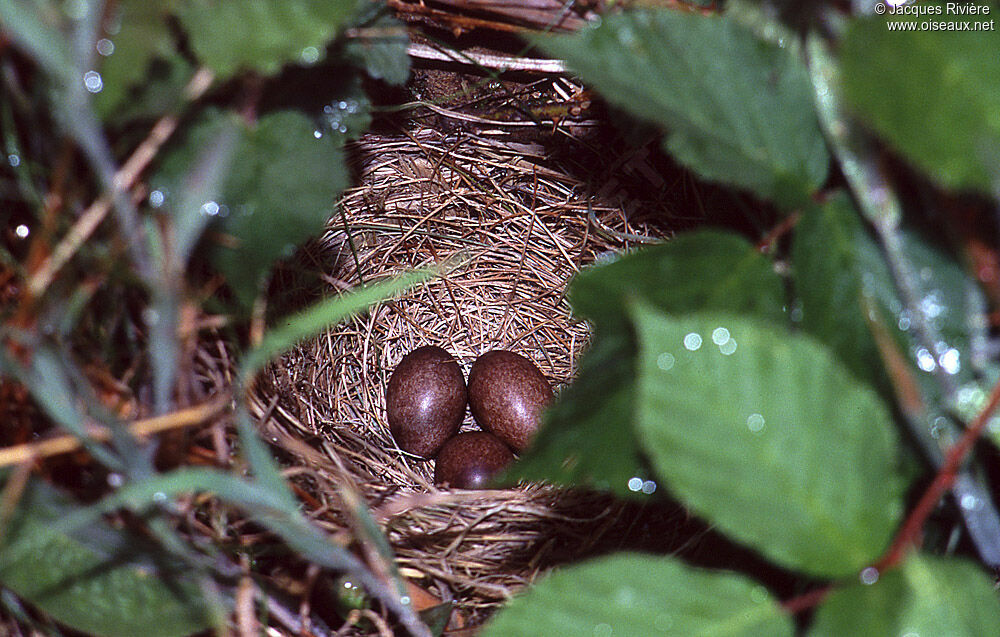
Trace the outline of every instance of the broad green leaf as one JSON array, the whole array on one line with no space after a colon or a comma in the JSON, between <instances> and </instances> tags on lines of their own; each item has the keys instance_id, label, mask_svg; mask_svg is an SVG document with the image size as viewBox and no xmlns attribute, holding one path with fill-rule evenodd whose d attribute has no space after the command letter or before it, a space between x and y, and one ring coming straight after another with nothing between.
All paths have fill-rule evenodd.
<instances>
[{"instance_id":1,"label":"broad green leaf","mask_svg":"<svg viewBox=\"0 0 1000 637\"><path fill-rule=\"evenodd\" d=\"M187 96L185 90L194 73L194 67L178 53L168 57L158 57L151 60L146 68L141 82L128 88L122 100L116 104L105 107L97 105L107 123L124 123L140 118L153 119L168 113L179 111Z\"/></svg>"},{"instance_id":2,"label":"broad green leaf","mask_svg":"<svg viewBox=\"0 0 1000 637\"><path fill-rule=\"evenodd\" d=\"M241 71L252 70L267 75L273 74L286 64L293 63L312 64L322 59L327 45L336 35L340 26L355 12L357 0L260 0L253 2L237 2L233 0L191 0L182 6L178 15L197 57L223 79Z\"/></svg>"},{"instance_id":3,"label":"broad green leaf","mask_svg":"<svg viewBox=\"0 0 1000 637\"><path fill-rule=\"evenodd\" d=\"M320 232L333 208L335 198L348 182L340 146L326 137L316 138L314 125L306 116L290 111L280 111L263 117L251 127L227 114L211 109L188 133L182 143L165 157L157 174L151 181L162 207L181 217L197 214L213 217L225 238L211 255L243 305L249 307L258 291L261 280L276 259L290 256L300 242ZM207 145L219 137L224 128L236 124L241 133L218 199L204 202L198 211L171 209L180 203L183 179L189 173Z\"/></svg>"},{"instance_id":4,"label":"broad green leaf","mask_svg":"<svg viewBox=\"0 0 1000 637\"><path fill-rule=\"evenodd\" d=\"M897 297L892 276L876 244L867 231L846 195L840 195L822 206L807 208L795 231L792 255L795 286L801 305L801 324L804 329L831 348L857 377L883 389L888 389L887 380L879 352L865 317L865 298L885 312L883 319L895 329L899 322L902 307Z\"/></svg>"},{"instance_id":5,"label":"broad green leaf","mask_svg":"<svg viewBox=\"0 0 1000 637\"><path fill-rule=\"evenodd\" d=\"M530 481L548 481L563 485L587 485L623 496L639 496L644 486L649 496L656 483L641 456L633 424L635 346L624 331L597 337L580 361L577 379L560 393L559 398L544 416L544 422L531 446L505 476L505 482Z\"/></svg>"},{"instance_id":6,"label":"broad green leaf","mask_svg":"<svg viewBox=\"0 0 1000 637\"><path fill-rule=\"evenodd\" d=\"M384 13L387 9L380 3L371 2L364 16L359 19L360 24L355 27L356 36L347 41L344 53L350 58L357 61L371 77L398 85L405 83L409 76L410 62L407 51L409 37L404 24Z\"/></svg>"},{"instance_id":7,"label":"broad green leaf","mask_svg":"<svg viewBox=\"0 0 1000 637\"><path fill-rule=\"evenodd\" d=\"M965 560L927 555L913 555L898 569L881 575L875 583L870 585L859 583L835 591L817 611L815 621L809 633L809 637L839 637L847 635L918 635L922 637L978 637L988 635L1000 635L1000 608L993 585L993 580L976 565Z\"/></svg>"},{"instance_id":8,"label":"broad green leaf","mask_svg":"<svg viewBox=\"0 0 1000 637\"><path fill-rule=\"evenodd\" d=\"M986 392L998 374L987 365L985 353L977 351L987 339L986 301L981 289L957 261L913 233L902 230L899 236L903 261L896 266L914 295L914 307L906 308L882 249L866 230L858 213L845 196L838 196L822 207L809 208L797 227L793 247L794 280L802 305L802 326L834 350L854 374L875 384L884 383L879 354L864 316L864 298L879 315L878 319L890 328L921 387L928 406L948 403L934 372L942 369L959 390L951 407L970 421L985 402ZM925 321L935 341L930 349L917 334L920 319ZM986 373L985 386L979 376Z\"/></svg>"},{"instance_id":9,"label":"broad green leaf","mask_svg":"<svg viewBox=\"0 0 1000 637\"><path fill-rule=\"evenodd\" d=\"M735 234L713 229L681 234L666 243L645 248L623 256L612 262L599 264L581 271L570 284L568 294L574 313L593 322L598 328L619 329L627 322L627 300L640 297L665 311L676 313L706 310L721 310L736 313L750 312L764 317L782 320L785 299L782 283L769 260L758 252L747 240Z\"/></svg>"},{"instance_id":10,"label":"broad green leaf","mask_svg":"<svg viewBox=\"0 0 1000 637\"><path fill-rule=\"evenodd\" d=\"M1000 33L993 29L974 31L888 29L890 24L913 26L930 19L949 28L988 23L995 19L997 6L993 3L991 15L949 15L945 10L939 15L923 16L895 15L858 19L851 22L840 46L844 96L863 119L908 159L945 186L955 188L973 188L993 194L1000 178L997 167L1000 160L1000 57L983 53L1000 50ZM927 4L931 8L943 9L944 4ZM976 8L990 8L990 4L978 4Z\"/></svg>"},{"instance_id":11,"label":"broad green leaf","mask_svg":"<svg viewBox=\"0 0 1000 637\"><path fill-rule=\"evenodd\" d=\"M694 569L672 558L623 553L560 569L534 585L500 611L481 633L483 637L534 637L540 635L593 635L723 637L766 635L770 637L790 636L795 633L792 622L763 586L739 575Z\"/></svg>"},{"instance_id":12,"label":"broad green leaf","mask_svg":"<svg viewBox=\"0 0 1000 637\"><path fill-rule=\"evenodd\" d=\"M902 486L897 467L897 439L889 411L873 390L857 381L829 351L810 338L755 320L721 313L670 317L644 304L634 304L633 315L639 338L637 425L642 444L665 486L696 512L730 536L752 546L776 563L816 576L837 577L852 574L878 557L888 545L902 509Z\"/></svg>"},{"instance_id":13,"label":"broad green leaf","mask_svg":"<svg viewBox=\"0 0 1000 637\"><path fill-rule=\"evenodd\" d=\"M47 534L44 541L31 541L32 537L73 510L68 500L39 480L31 480L6 532L4 545L0 548L0 582L59 621L78 630L99 635L131 637L139 634L154 637L184 636L210 626L203 596L191 570L168 564L161 552L123 531L113 528L99 519L70 533Z\"/></svg>"},{"instance_id":14,"label":"broad green leaf","mask_svg":"<svg viewBox=\"0 0 1000 637\"><path fill-rule=\"evenodd\" d=\"M514 479L549 480L562 484L585 484L627 496L648 495L656 487L638 447L634 427L636 345L627 321L627 301L638 297L665 311L679 314L702 310L719 310L750 313L780 322L784 320L782 283L768 260L757 252L744 238L713 230L680 235L664 245L653 246L583 270L570 284L569 297L575 313L591 320L595 326L594 343L582 358L577 379L563 391L545 417L545 422L534 442L508 475Z\"/></svg>"},{"instance_id":15,"label":"broad green leaf","mask_svg":"<svg viewBox=\"0 0 1000 637\"><path fill-rule=\"evenodd\" d=\"M804 66L791 52L759 39L750 30L725 17L709 17L672 11L638 11L604 16L600 26L569 36L535 39L538 45L551 54L563 58L612 103L667 128L666 148L680 161L707 179L746 188L761 196L786 205L800 205L826 178L828 159L824 141L816 121L809 79Z\"/></svg>"},{"instance_id":16,"label":"broad green leaf","mask_svg":"<svg viewBox=\"0 0 1000 637\"><path fill-rule=\"evenodd\" d=\"M102 38L97 44L99 70L102 77L102 90L94 96L95 109L101 117L105 118L132 102L129 89L137 85L146 83L153 59L158 57L178 60L172 66L186 68L174 50L171 32L167 20L178 0L122 0L115 5L108 37Z\"/></svg>"}]
</instances>

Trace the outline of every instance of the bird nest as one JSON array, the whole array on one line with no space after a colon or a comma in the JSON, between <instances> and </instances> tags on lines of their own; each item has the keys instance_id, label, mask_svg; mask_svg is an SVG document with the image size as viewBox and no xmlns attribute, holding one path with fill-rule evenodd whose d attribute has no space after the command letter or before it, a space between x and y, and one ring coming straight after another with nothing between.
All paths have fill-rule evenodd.
<instances>
[{"instance_id":1,"label":"bird nest","mask_svg":"<svg viewBox=\"0 0 1000 637\"><path fill-rule=\"evenodd\" d=\"M541 145L419 128L397 136L368 133L352 149L361 185L347 192L322 241L310 247L299 259L300 266L319 270L327 290L337 292L429 265L443 266L442 274L301 345L270 368L257 391L256 404L273 440L304 440L314 462L324 465L315 484L345 485L368 505L386 533L403 574L439 599L452 601L475 616L491 609L553 565L616 547L637 526L632 506L594 492L531 484L503 490L462 491L440 489L433 484L433 463L400 451L390 434L385 411L385 390L390 373L405 354L422 345L438 345L452 354L466 373L477 355L494 348L514 350L532 360L557 390L571 380L589 335L588 325L573 319L564 292L574 274L603 255L621 250L640 236L665 232L599 195L602 186L576 177L549 159ZM323 506L314 516L335 528L349 526L351 517L326 498L314 496ZM462 430L477 429L468 412Z\"/></svg>"}]
</instances>

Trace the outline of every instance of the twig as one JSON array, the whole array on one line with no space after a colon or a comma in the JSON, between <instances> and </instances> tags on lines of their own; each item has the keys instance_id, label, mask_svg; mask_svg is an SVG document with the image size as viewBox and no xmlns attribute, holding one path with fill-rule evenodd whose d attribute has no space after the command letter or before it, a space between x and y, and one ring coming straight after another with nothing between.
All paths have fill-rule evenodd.
<instances>
[{"instance_id":1,"label":"twig","mask_svg":"<svg viewBox=\"0 0 1000 637\"><path fill-rule=\"evenodd\" d=\"M429 60L451 62L496 70L502 72L514 71L559 74L566 72L565 64L560 60L538 59L509 56L481 52L465 51L461 52L442 48L436 48L426 44L418 43L410 43L406 52L412 57Z\"/></svg>"},{"instance_id":2,"label":"twig","mask_svg":"<svg viewBox=\"0 0 1000 637\"><path fill-rule=\"evenodd\" d=\"M205 421L220 413L229 403L230 399L229 395L222 395L210 402L164 415L135 421L128 426L130 433L134 436L147 436L163 431L191 426ZM17 464L28 461L72 452L81 447L81 439L72 435L63 435L48 440L12 446L0 450L0 467ZM101 442L109 440L112 434L110 429L102 425L94 425L88 429L92 439Z\"/></svg>"},{"instance_id":3,"label":"twig","mask_svg":"<svg viewBox=\"0 0 1000 637\"><path fill-rule=\"evenodd\" d=\"M88 207L53 251L51 255L30 278L27 286L29 294L36 298L42 294L58 272L92 234L110 211L115 195L132 188L142 173L176 129L179 119L177 114L169 114L161 118L154 126L150 133L112 178L113 190L102 195ZM198 99L210 86L213 78L212 73L203 67L193 77L185 88L185 95L190 102Z\"/></svg>"},{"instance_id":4,"label":"twig","mask_svg":"<svg viewBox=\"0 0 1000 637\"><path fill-rule=\"evenodd\" d=\"M963 463L994 412L1000 403L1000 381L993 388L986 405L960 439L948 450L945 462L928 488L910 514L884 557L879 560L875 567L881 570L894 566L901 560L909 546L915 543L926 520L943 495L954 483L959 469Z\"/></svg>"}]
</instances>

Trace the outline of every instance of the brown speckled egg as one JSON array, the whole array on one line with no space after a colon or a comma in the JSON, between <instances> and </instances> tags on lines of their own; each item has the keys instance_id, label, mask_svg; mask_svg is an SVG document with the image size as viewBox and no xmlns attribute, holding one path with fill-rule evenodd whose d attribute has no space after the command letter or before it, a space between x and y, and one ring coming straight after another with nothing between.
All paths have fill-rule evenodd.
<instances>
[{"instance_id":1,"label":"brown speckled egg","mask_svg":"<svg viewBox=\"0 0 1000 637\"><path fill-rule=\"evenodd\" d=\"M505 350L494 350L478 356L470 371L468 389L469 402L473 416L481 428L495 435L517 452L525 449L538 428L542 411L552 401L553 393L548 381L531 361L521 355Z\"/></svg>"},{"instance_id":2,"label":"brown speckled egg","mask_svg":"<svg viewBox=\"0 0 1000 637\"><path fill-rule=\"evenodd\" d=\"M435 483L461 489L484 489L491 478L497 474L513 460L514 456L506 445L497 437L485 432L466 432L458 435L448 440L437 455L435 471Z\"/></svg>"},{"instance_id":3,"label":"brown speckled egg","mask_svg":"<svg viewBox=\"0 0 1000 637\"><path fill-rule=\"evenodd\" d=\"M386 391L387 417L391 433L401 449L426 458L433 457L445 442L457 432L465 413L467 398L467 392L462 370L452 356L442 348L434 346L423 346L407 354L399 363L390 377Z\"/></svg>"}]
</instances>

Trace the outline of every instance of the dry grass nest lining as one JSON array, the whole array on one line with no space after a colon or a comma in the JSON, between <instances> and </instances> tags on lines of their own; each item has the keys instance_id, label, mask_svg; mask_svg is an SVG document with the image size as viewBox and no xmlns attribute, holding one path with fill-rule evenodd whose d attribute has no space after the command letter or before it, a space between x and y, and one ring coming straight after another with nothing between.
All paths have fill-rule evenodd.
<instances>
[{"instance_id":1,"label":"dry grass nest lining","mask_svg":"<svg viewBox=\"0 0 1000 637\"><path fill-rule=\"evenodd\" d=\"M499 491L442 492L433 485L433 464L398 450L386 423L384 392L391 371L406 353L422 345L439 345L454 355L466 374L476 356L493 348L511 349L531 359L557 388L571 380L579 356L588 339L588 325L573 321L564 294L568 281L583 266L626 245L613 232L651 234L657 229L632 225L621 208L582 196L586 185L547 162L540 147L461 134L454 138L424 127L401 137L366 134L353 149L362 184L347 193L322 242L309 250L305 260L322 269L325 282L338 291L430 264L451 263L446 273L355 319L336 326L295 350L270 369L258 395L260 412L268 415L269 425L306 440L335 466L336 480L350 480L384 525L405 574L420 575L441 596L468 608L490 607L515 592L548 566L588 552L621 521L621 507L604 495L534 485ZM334 526L344 520L333 505L322 513ZM468 413L462 430L477 429Z\"/></svg>"}]
</instances>

